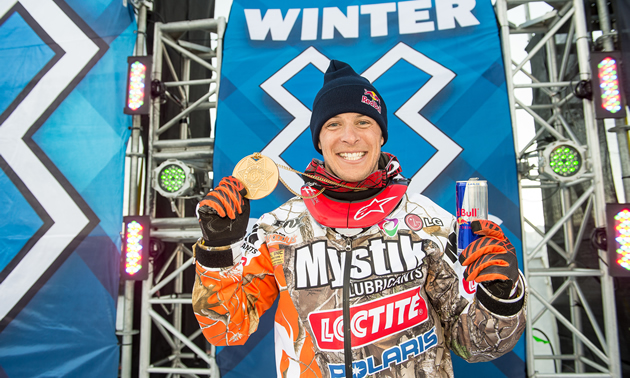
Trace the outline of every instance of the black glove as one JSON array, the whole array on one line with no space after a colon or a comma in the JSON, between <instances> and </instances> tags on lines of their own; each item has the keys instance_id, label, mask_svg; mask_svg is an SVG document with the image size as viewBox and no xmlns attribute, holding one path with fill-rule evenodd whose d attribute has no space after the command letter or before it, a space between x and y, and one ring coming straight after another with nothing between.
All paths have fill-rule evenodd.
<instances>
[{"instance_id":1,"label":"black glove","mask_svg":"<svg viewBox=\"0 0 630 378\"><path fill-rule=\"evenodd\" d=\"M250 211L250 207L249 200L244 197L247 193L246 189L240 181L232 176L227 176L222 179L214 190L210 191L202 201L198 204L198 216L205 246L227 246L243 238L246 234Z\"/></svg>"},{"instance_id":2,"label":"black glove","mask_svg":"<svg viewBox=\"0 0 630 378\"><path fill-rule=\"evenodd\" d=\"M498 225L488 220L476 220L471 223L471 228L474 233L483 236L476 240L463 250L459 258L462 266L467 266L464 272L464 278L468 281L484 282L488 286L496 286L497 283L504 281L501 286L505 286L511 289L518 280L519 275L518 270L518 261L515 252L515 248L505 236ZM499 282L492 282L498 280Z\"/></svg>"}]
</instances>

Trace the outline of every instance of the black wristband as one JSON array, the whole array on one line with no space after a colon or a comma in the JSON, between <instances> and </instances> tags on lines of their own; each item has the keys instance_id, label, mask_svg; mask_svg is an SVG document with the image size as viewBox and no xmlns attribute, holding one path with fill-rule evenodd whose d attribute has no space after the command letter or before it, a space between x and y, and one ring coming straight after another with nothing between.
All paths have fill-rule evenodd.
<instances>
[{"instance_id":1,"label":"black wristband","mask_svg":"<svg viewBox=\"0 0 630 378\"><path fill-rule=\"evenodd\" d=\"M221 250L209 250L198 244L201 242L198 242L193 246L196 259L202 266L210 268L224 268L234 266L232 248L225 249Z\"/></svg>"},{"instance_id":2,"label":"black wristband","mask_svg":"<svg viewBox=\"0 0 630 378\"><path fill-rule=\"evenodd\" d=\"M524 287L521 286L520 291L521 289L520 296L513 300L500 300L489 293L487 288L483 287L483 284L479 284L477 288L476 295L477 300L487 309L492 313L503 316L512 316L518 313L523 307L525 299ZM523 285L521 281L517 285Z\"/></svg>"},{"instance_id":3,"label":"black wristband","mask_svg":"<svg viewBox=\"0 0 630 378\"><path fill-rule=\"evenodd\" d=\"M503 299L510 299L510 293L514 283L510 280L494 280L487 282L483 282L484 287L489 293L498 298Z\"/></svg>"}]
</instances>

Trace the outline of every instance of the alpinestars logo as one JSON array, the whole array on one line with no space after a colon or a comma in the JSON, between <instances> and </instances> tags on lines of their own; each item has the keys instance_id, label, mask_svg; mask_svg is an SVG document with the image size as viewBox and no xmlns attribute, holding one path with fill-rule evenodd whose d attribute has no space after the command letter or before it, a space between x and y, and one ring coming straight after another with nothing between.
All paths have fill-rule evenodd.
<instances>
[{"instance_id":1,"label":"alpinestars logo","mask_svg":"<svg viewBox=\"0 0 630 378\"><path fill-rule=\"evenodd\" d=\"M413 288L399 293L355 306L350 307L351 320L350 325L352 336L352 347L357 348L369 344L418 325L427 320L428 316L427 304L421 295L419 288ZM309 313L308 319L319 349L327 351L342 351L344 347L343 329L344 331L342 308L333 310Z\"/></svg>"},{"instance_id":2,"label":"alpinestars logo","mask_svg":"<svg viewBox=\"0 0 630 378\"><path fill-rule=\"evenodd\" d=\"M381 114L381 109L380 100L377 94L373 91L369 91L366 89L364 89L364 94L362 97L361 102L363 103L371 106L378 111L379 114ZM370 98L367 97L369 96Z\"/></svg>"},{"instance_id":3,"label":"alpinestars logo","mask_svg":"<svg viewBox=\"0 0 630 378\"><path fill-rule=\"evenodd\" d=\"M359 209L354 216L354 219L357 220L363 219L365 217L369 214L374 212L379 213L384 213L383 205L384 205L397 197L393 196L380 200L378 198L374 198L368 205Z\"/></svg>"}]
</instances>

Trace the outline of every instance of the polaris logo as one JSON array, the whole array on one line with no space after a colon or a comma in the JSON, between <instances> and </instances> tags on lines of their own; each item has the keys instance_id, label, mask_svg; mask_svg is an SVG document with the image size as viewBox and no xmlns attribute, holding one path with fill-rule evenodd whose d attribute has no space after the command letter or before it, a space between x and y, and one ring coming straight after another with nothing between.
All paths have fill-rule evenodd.
<instances>
[{"instance_id":1,"label":"polaris logo","mask_svg":"<svg viewBox=\"0 0 630 378\"><path fill-rule=\"evenodd\" d=\"M352 366L352 378L364 378L368 376L372 376L380 371L387 370L394 365L398 365L407 361L412 357L421 355L431 348L437 345L437 336L435 333L435 326L428 331L413 338L392 347L382 352L380 358L381 364L378 363L373 355L368 356L367 358L353 361ZM343 364L328 364L330 374L330 378L346 378L345 367Z\"/></svg>"}]
</instances>

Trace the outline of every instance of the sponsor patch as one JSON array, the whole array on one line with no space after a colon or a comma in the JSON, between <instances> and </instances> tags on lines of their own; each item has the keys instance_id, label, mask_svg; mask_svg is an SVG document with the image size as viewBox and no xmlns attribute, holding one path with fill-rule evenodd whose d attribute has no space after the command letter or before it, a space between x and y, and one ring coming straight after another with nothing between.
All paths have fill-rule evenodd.
<instances>
[{"instance_id":1,"label":"sponsor patch","mask_svg":"<svg viewBox=\"0 0 630 378\"><path fill-rule=\"evenodd\" d=\"M367 104L371 106L378 111L380 115L381 111L380 99L377 94L373 91L368 91L368 90L364 88L364 94L362 97L361 102Z\"/></svg>"},{"instance_id":2,"label":"sponsor patch","mask_svg":"<svg viewBox=\"0 0 630 378\"><path fill-rule=\"evenodd\" d=\"M282 265L284 262L284 249L278 249L276 250L270 250L270 256L272 264L274 267L278 265Z\"/></svg>"},{"instance_id":3,"label":"sponsor patch","mask_svg":"<svg viewBox=\"0 0 630 378\"><path fill-rule=\"evenodd\" d=\"M462 278L461 280L464 290L469 294L474 294L476 291L477 284L474 280L472 281L467 281Z\"/></svg>"},{"instance_id":4,"label":"sponsor patch","mask_svg":"<svg viewBox=\"0 0 630 378\"><path fill-rule=\"evenodd\" d=\"M282 231L287 234L291 234L298 230L302 222L302 218L300 217L301 218L286 220L288 221L278 221L274 222L273 226L275 226L279 228L282 228Z\"/></svg>"},{"instance_id":5,"label":"sponsor patch","mask_svg":"<svg viewBox=\"0 0 630 378\"><path fill-rule=\"evenodd\" d=\"M261 252L251 244L247 242L244 242L241 247L242 253L241 262L243 266L248 266L253 258L254 258L261 255Z\"/></svg>"},{"instance_id":6,"label":"sponsor patch","mask_svg":"<svg viewBox=\"0 0 630 378\"><path fill-rule=\"evenodd\" d=\"M443 225L443 221L439 218L432 218L424 217L423 222L424 231L429 234L432 234L438 231Z\"/></svg>"},{"instance_id":7,"label":"sponsor patch","mask_svg":"<svg viewBox=\"0 0 630 378\"><path fill-rule=\"evenodd\" d=\"M370 280L358 281L352 282L350 288L350 299L359 296L376 294L384 290L392 288L409 282L413 280L420 280L423 276L422 268L420 267L412 271L390 277L382 278L378 278Z\"/></svg>"},{"instance_id":8,"label":"sponsor patch","mask_svg":"<svg viewBox=\"0 0 630 378\"><path fill-rule=\"evenodd\" d=\"M295 235L290 237L285 235L279 234L271 234L266 236L266 242L268 246L277 245L281 244L284 245L290 245L296 242L297 238Z\"/></svg>"},{"instance_id":9,"label":"sponsor patch","mask_svg":"<svg viewBox=\"0 0 630 378\"><path fill-rule=\"evenodd\" d=\"M368 356L367 358L353 361L352 366L352 378L363 378L391 368L393 365L397 365L403 363L413 357L422 354L431 348L437 345L437 336L435 333L435 326L431 330L412 339L405 341L382 352L380 361L383 361L380 365L375 361L374 356ZM345 369L345 365L341 364L328 364L331 378L346 378Z\"/></svg>"},{"instance_id":10,"label":"sponsor patch","mask_svg":"<svg viewBox=\"0 0 630 378\"><path fill-rule=\"evenodd\" d=\"M398 219L390 219L386 218L382 220L382 221L378 223L378 227L389 236L393 238L396 234L398 229Z\"/></svg>"},{"instance_id":11,"label":"sponsor patch","mask_svg":"<svg viewBox=\"0 0 630 378\"><path fill-rule=\"evenodd\" d=\"M426 255L425 249L429 247L426 241L414 242L409 235L398 234L399 240L388 240L381 238L370 239L367 246L352 249L350 276L352 280L362 281L373 275L381 277L413 271L421 266ZM326 241L319 241L312 244L297 248L295 252L295 265L294 269L296 289L305 289L328 285L333 289L343 287L343 263L345 259L345 251L339 251L328 247ZM379 285L375 281L375 288Z\"/></svg>"},{"instance_id":12,"label":"sponsor patch","mask_svg":"<svg viewBox=\"0 0 630 378\"><path fill-rule=\"evenodd\" d=\"M369 204L359 209L354 216L354 219L357 220L363 219L365 217L369 214L374 212L377 213L384 213L383 205L392 200L396 198L395 196L386 198L380 200L378 198L374 198Z\"/></svg>"},{"instance_id":13,"label":"sponsor patch","mask_svg":"<svg viewBox=\"0 0 630 378\"><path fill-rule=\"evenodd\" d=\"M418 215L414 214L408 214L405 218L405 222L409 229L413 230L414 231L418 231L422 229L423 228L423 224L422 220Z\"/></svg>"},{"instance_id":14,"label":"sponsor patch","mask_svg":"<svg viewBox=\"0 0 630 378\"><path fill-rule=\"evenodd\" d=\"M352 340L353 348L357 348L377 341L418 325L427 320L428 316L427 304L420 294L420 288L413 288L402 292L350 307L350 327L352 334ZM336 310L319 311L310 313L308 319L319 349L327 351L340 351L344 349L343 312L341 308Z\"/></svg>"}]
</instances>

